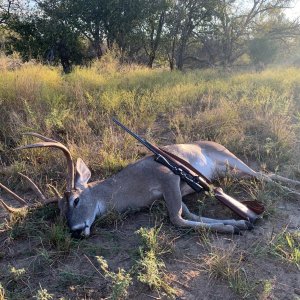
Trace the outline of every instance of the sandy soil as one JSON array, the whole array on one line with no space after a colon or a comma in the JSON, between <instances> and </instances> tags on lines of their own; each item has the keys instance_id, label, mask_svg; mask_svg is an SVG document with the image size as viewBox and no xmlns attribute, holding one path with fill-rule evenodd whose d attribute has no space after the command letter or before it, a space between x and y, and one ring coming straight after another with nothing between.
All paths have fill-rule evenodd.
<instances>
[{"instance_id":1,"label":"sandy soil","mask_svg":"<svg viewBox=\"0 0 300 300\"><path fill-rule=\"evenodd\" d=\"M226 279L218 278L211 278L209 274L205 269L203 258L209 254L210 249L215 247L227 250L235 247L237 257L243 252L242 268L254 290L246 298L251 299L300 299L300 272L297 267L273 255L259 251L271 238L273 234L282 231L286 226L290 230L300 229L300 203L296 201L278 203L275 215L266 219L259 221L254 230L236 236L208 234L209 242L209 248L204 241L201 234L192 231L180 230L171 225L167 218L157 218L157 215L146 210L129 215L124 219L113 224L94 228L92 236L88 239L79 242L78 248L66 255L61 256L57 253L52 253L51 259L44 253L44 249L34 238L26 240L22 239L13 240L8 237L7 231L0 231L0 280L9 291L11 299L32 299L40 287L46 288L49 293L53 295L53 299L103 299L109 297L110 291L108 284L94 267L97 265L94 255L102 255L107 259L110 269L116 271L120 267L128 270L135 264L137 257L137 250L140 244L139 238L134 232L141 227L150 227L163 221L162 232L167 235L169 241L173 243L173 252L162 257L166 265L166 272L169 284L177 290L176 299L220 299L225 300L242 299L241 295L233 291ZM129 291L129 299L151 299L168 298L156 291L152 291L146 286L135 280ZM16 268L26 268L26 276L21 280L16 282L7 280L9 271L12 266ZM224 209L220 204L208 205L205 212L207 215L224 216ZM272 290L267 294L263 292L263 283L267 280L272 283ZM0 225L8 215L0 208ZM187 202L190 207L196 197L190 197ZM21 298L16 295L15 291L22 291Z\"/></svg>"}]
</instances>

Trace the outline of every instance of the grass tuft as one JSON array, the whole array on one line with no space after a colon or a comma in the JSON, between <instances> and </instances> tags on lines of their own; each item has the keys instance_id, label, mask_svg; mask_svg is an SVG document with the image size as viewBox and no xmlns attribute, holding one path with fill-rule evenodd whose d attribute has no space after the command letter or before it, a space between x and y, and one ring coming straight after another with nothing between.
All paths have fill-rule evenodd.
<instances>
[{"instance_id":1,"label":"grass tuft","mask_svg":"<svg viewBox=\"0 0 300 300\"><path fill-rule=\"evenodd\" d=\"M290 263L296 265L299 270L300 270L300 231L298 231L290 232L285 229L283 231L273 236L269 244L269 252L274 255L277 256Z\"/></svg>"},{"instance_id":2,"label":"grass tuft","mask_svg":"<svg viewBox=\"0 0 300 300\"><path fill-rule=\"evenodd\" d=\"M63 253L67 253L70 251L73 241L70 234L68 229L65 224L61 222L57 222L57 223L51 225L49 236L49 241L52 246L58 251Z\"/></svg>"},{"instance_id":3,"label":"grass tuft","mask_svg":"<svg viewBox=\"0 0 300 300\"><path fill-rule=\"evenodd\" d=\"M252 295L254 287L253 283L249 282L246 271L242 266L243 257L243 253L238 253L235 243L229 248L215 247L211 247L210 253L203 258L204 266L205 269L208 273L210 278L216 279L220 279L226 281L231 289L240 296L244 299Z\"/></svg>"}]
</instances>

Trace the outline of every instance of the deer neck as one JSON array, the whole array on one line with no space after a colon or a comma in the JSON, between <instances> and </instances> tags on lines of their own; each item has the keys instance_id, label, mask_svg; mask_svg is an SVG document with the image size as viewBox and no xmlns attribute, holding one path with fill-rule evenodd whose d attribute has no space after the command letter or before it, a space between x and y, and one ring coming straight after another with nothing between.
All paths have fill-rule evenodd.
<instances>
[{"instance_id":1,"label":"deer neck","mask_svg":"<svg viewBox=\"0 0 300 300\"><path fill-rule=\"evenodd\" d=\"M122 203L127 192L123 190L126 187L126 183L118 181L115 175L102 181L96 181L89 184L89 187L92 198L97 202L98 215L101 215L107 211L115 210L120 212L124 210Z\"/></svg>"}]
</instances>

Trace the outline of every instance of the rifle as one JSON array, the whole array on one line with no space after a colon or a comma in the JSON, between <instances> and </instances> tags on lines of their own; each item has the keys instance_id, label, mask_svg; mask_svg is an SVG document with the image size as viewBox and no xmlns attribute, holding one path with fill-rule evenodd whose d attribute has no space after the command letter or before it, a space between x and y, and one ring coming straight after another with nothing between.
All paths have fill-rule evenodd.
<instances>
[{"instance_id":1,"label":"rifle","mask_svg":"<svg viewBox=\"0 0 300 300\"><path fill-rule=\"evenodd\" d=\"M260 218L258 214L261 214L264 210L263 206L253 201L245 201L252 209L228 195L219 187L215 187L212 182L186 161L179 157L171 153L152 144L143 138L134 133L119 121L112 117L113 121L131 135L152 152L155 156L155 161L162 164L171 170L174 174L179 176L185 182L196 192L206 191L214 195L216 199L217 199L241 217L253 223L259 218Z\"/></svg>"}]
</instances>

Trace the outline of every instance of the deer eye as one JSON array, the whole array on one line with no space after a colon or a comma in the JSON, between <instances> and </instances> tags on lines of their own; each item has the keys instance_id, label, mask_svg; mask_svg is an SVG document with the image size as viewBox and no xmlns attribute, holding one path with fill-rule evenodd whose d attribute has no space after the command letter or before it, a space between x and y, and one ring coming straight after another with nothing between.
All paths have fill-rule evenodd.
<instances>
[{"instance_id":1,"label":"deer eye","mask_svg":"<svg viewBox=\"0 0 300 300\"><path fill-rule=\"evenodd\" d=\"M74 207L76 207L77 206L79 202L79 198L76 198L74 201Z\"/></svg>"}]
</instances>

